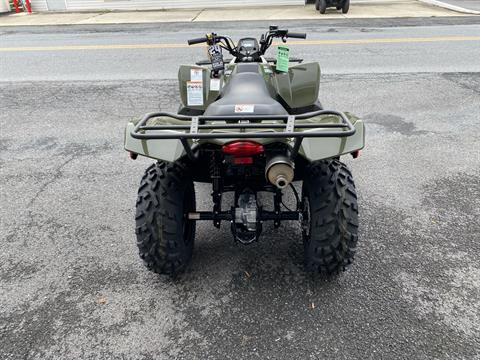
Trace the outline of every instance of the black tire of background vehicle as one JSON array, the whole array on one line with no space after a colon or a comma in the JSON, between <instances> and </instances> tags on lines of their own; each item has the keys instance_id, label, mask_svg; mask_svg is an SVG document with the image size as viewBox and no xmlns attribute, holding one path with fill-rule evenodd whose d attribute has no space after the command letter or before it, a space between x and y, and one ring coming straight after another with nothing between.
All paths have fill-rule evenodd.
<instances>
[{"instance_id":1,"label":"black tire of background vehicle","mask_svg":"<svg viewBox=\"0 0 480 360\"><path fill-rule=\"evenodd\" d=\"M342 13L344 14L348 13L350 4L350 0L345 0L343 5L342 8Z\"/></svg>"},{"instance_id":2,"label":"black tire of background vehicle","mask_svg":"<svg viewBox=\"0 0 480 360\"><path fill-rule=\"evenodd\" d=\"M140 184L136 207L136 232L139 255L150 270L160 274L167 274L173 277L178 274L184 272L191 260L194 245L195 231L195 221L188 220L185 215L189 212L196 211L194 185L188 170L188 165L180 160L172 163L158 162L147 168Z\"/></svg>"},{"instance_id":3,"label":"black tire of background vehicle","mask_svg":"<svg viewBox=\"0 0 480 360\"><path fill-rule=\"evenodd\" d=\"M318 12L320 8L320 0L315 0L315 8Z\"/></svg>"},{"instance_id":4,"label":"black tire of background vehicle","mask_svg":"<svg viewBox=\"0 0 480 360\"><path fill-rule=\"evenodd\" d=\"M319 0L319 11L321 14L325 14L327 6L326 1L327 0Z\"/></svg>"},{"instance_id":5,"label":"black tire of background vehicle","mask_svg":"<svg viewBox=\"0 0 480 360\"><path fill-rule=\"evenodd\" d=\"M340 271L344 271L353 261L358 239L358 211L356 191L351 172L346 165L337 160L324 160L311 163L307 171L308 176L304 180L302 190L302 199L308 198L309 207L309 231L303 230L304 254L306 271L320 273L326 275L338 274Z\"/></svg>"},{"instance_id":6,"label":"black tire of background vehicle","mask_svg":"<svg viewBox=\"0 0 480 360\"><path fill-rule=\"evenodd\" d=\"M340 10L343 8L341 6L337 6L336 9L336 10Z\"/></svg>"}]
</instances>

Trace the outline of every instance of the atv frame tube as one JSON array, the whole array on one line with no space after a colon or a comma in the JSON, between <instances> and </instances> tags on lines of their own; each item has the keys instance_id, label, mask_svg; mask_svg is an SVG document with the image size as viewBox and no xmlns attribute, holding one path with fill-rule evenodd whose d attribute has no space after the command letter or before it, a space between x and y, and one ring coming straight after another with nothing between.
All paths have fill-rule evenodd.
<instances>
[{"instance_id":1,"label":"atv frame tube","mask_svg":"<svg viewBox=\"0 0 480 360\"><path fill-rule=\"evenodd\" d=\"M147 113L136 125L130 134L132 138L142 140L165 139L176 139L180 140L188 157L195 159L194 153L188 140L213 139L244 139L267 138L294 138L295 140L290 156L292 160L296 157L304 138L338 137L348 137L354 135L356 130L346 115L342 112L331 110L320 110L297 115L249 115L227 116L188 116L165 112ZM341 119L341 123L307 124L295 124L296 120L308 119L320 115L334 115ZM190 125L168 124L147 125L148 120L156 117L167 117L179 120L191 121ZM261 121L264 120L281 120L285 124L272 124L253 123L249 121ZM199 130L227 130L230 129L240 129L240 132L236 131L221 133L215 132L203 133ZM285 131L271 132L267 131L249 132L243 132L247 129L281 129ZM205 121L232 121L224 124L206 124ZM296 132L295 129L314 129L317 131ZM165 133L148 133L148 131L159 131L165 131Z\"/></svg>"}]
</instances>

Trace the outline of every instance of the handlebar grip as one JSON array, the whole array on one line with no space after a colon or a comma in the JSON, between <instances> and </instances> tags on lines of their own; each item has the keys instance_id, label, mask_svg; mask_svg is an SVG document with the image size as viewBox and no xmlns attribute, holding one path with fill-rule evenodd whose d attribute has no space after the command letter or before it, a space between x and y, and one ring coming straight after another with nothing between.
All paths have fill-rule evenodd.
<instances>
[{"instance_id":1,"label":"handlebar grip","mask_svg":"<svg viewBox=\"0 0 480 360\"><path fill-rule=\"evenodd\" d=\"M288 32L287 35L287 37L293 38L306 39L306 33L294 33Z\"/></svg>"},{"instance_id":2,"label":"handlebar grip","mask_svg":"<svg viewBox=\"0 0 480 360\"><path fill-rule=\"evenodd\" d=\"M207 42L209 40L205 37L201 37L203 38L197 38L188 40L188 45L191 45L203 43Z\"/></svg>"}]
</instances>

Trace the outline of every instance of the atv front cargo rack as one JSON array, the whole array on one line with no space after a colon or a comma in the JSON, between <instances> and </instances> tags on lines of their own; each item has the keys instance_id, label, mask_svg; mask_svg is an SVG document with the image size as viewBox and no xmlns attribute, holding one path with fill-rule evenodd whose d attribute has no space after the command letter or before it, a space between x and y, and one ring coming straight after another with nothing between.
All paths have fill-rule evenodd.
<instances>
[{"instance_id":1,"label":"atv front cargo rack","mask_svg":"<svg viewBox=\"0 0 480 360\"><path fill-rule=\"evenodd\" d=\"M186 140L215 139L241 139L270 138L291 138L295 139L294 145L291 154L292 159L296 156L301 145L303 138L338 137L344 138L355 134L355 128L343 112L328 110L320 110L297 115L249 115L245 114L230 116L188 116L165 112L147 113L137 124L130 134L132 138L143 140L166 139L180 139L188 157L195 158L190 143ZM323 115L332 115L337 117L342 121L337 123L305 123L297 124L295 120L304 120ZM147 125L149 119L163 117L179 120L190 121L190 124L163 124ZM218 132L199 132L203 130L229 130L229 129L238 131ZM283 123L266 124L261 122L266 120L275 121L283 121ZM205 123L209 121L220 121L225 123L218 124ZM266 131L244 132L248 130L274 130L278 131ZM311 131L295 131L301 129L314 129ZM148 132L155 131L155 133ZM158 131L165 131L160 133Z\"/></svg>"}]
</instances>

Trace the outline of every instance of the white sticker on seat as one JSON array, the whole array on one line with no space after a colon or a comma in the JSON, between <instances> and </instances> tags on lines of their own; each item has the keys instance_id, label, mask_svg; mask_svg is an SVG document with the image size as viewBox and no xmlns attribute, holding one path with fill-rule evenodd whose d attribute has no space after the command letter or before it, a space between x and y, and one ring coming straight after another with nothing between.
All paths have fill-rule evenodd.
<instances>
[{"instance_id":1,"label":"white sticker on seat","mask_svg":"<svg viewBox=\"0 0 480 360\"><path fill-rule=\"evenodd\" d=\"M253 113L254 111L254 104L239 104L235 105L235 113Z\"/></svg>"}]
</instances>

